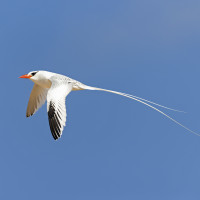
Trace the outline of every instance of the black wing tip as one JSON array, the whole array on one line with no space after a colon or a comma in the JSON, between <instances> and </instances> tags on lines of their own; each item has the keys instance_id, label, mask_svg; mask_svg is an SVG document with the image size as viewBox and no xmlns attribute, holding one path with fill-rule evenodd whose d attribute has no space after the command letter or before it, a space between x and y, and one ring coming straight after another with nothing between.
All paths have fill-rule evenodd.
<instances>
[{"instance_id":1,"label":"black wing tip","mask_svg":"<svg viewBox=\"0 0 200 200\"><path fill-rule=\"evenodd\" d=\"M57 140L60 136L60 131L57 126L54 119L50 119L49 117L49 124L52 135L55 140Z\"/></svg>"},{"instance_id":2,"label":"black wing tip","mask_svg":"<svg viewBox=\"0 0 200 200\"><path fill-rule=\"evenodd\" d=\"M35 110L34 112L29 114L27 112L26 115L27 118L34 115L35 114Z\"/></svg>"},{"instance_id":3,"label":"black wing tip","mask_svg":"<svg viewBox=\"0 0 200 200\"><path fill-rule=\"evenodd\" d=\"M50 128L52 135L54 139L54 140L58 140L61 136L61 135L57 133L53 130L51 129L53 128Z\"/></svg>"},{"instance_id":4,"label":"black wing tip","mask_svg":"<svg viewBox=\"0 0 200 200\"><path fill-rule=\"evenodd\" d=\"M61 135L58 137L54 137L52 133L52 135L54 140L57 141L60 137L61 139Z\"/></svg>"},{"instance_id":5,"label":"black wing tip","mask_svg":"<svg viewBox=\"0 0 200 200\"><path fill-rule=\"evenodd\" d=\"M55 107L54 109L54 104L51 102L50 102L48 114L49 124L52 135L54 139L55 140L59 139L61 137L62 131L61 125L56 114Z\"/></svg>"}]
</instances>

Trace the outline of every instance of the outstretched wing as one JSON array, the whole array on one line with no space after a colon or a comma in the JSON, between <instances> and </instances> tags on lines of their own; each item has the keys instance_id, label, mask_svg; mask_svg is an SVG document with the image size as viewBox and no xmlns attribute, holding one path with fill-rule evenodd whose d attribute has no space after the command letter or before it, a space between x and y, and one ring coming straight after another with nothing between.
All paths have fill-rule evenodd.
<instances>
[{"instance_id":1,"label":"outstretched wing","mask_svg":"<svg viewBox=\"0 0 200 200\"><path fill-rule=\"evenodd\" d=\"M36 84L35 83L31 92L28 104L26 113L26 117L32 116L45 102L46 101L48 89L40 87L40 86Z\"/></svg>"},{"instance_id":2,"label":"outstretched wing","mask_svg":"<svg viewBox=\"0 0 200 200\"><path fill-rule=\"evenodd\" d=\"M47 109L49 122L50 128L52 134L54 139L56 140L60 137L61 137L66 121L66 112L65 99L67 95L71 92L72 88L72 83L65 79L59 79L59 77L51 77L50 81L52 82L51 88L49 90L47 96Z\"/></svg>"}]
</instances>

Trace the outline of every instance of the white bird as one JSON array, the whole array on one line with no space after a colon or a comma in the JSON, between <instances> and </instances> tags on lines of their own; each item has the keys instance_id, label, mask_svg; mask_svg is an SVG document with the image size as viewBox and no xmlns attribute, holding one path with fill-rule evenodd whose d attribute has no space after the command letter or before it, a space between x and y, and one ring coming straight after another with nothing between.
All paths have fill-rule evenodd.
<instances>
[{"instance_id":1,"label":"white bird","mask_svg":"<svg viewBox=\"0 0 200 200\"><path fill-rule=\"evenodd\" d=\"M149 104L153 104L160 107L174 111L183 112L181 111L166 107L161 105L136 96L115 91L99 88L88 86L80 82L63 75L58 74L46 71L32 71L27 74L21 76L18 78L25 78L29 79L35 83L31 92L28 104L26 113L26 117L32 116L45 102L47 99L47 109L50 128L52 134L54 139L56 140L61 137L66 121L66 112L65 99L68 94L72 91L79 90L97 90L104 91L124 96L139 102L157 111L168 118L184 128L189 131L199 136L199 134L186 127L160 110Z\"/></svg>"}]
</instances>

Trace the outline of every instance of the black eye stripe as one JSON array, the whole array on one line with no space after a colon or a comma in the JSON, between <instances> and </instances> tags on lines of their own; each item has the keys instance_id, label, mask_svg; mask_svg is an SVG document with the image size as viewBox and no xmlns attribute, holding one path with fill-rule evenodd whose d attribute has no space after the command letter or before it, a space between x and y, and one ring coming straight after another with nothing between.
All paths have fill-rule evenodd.
<instances>
[{"instance_id":1,"label":"black eye stripe","mask_svg":"<svg viewBox=\"0 0 200 200\"><path fill-rule=\"evenodd\" d=\"M31 75L33 76L38 72L32 72Z\"/></svg>"}]
</instances>

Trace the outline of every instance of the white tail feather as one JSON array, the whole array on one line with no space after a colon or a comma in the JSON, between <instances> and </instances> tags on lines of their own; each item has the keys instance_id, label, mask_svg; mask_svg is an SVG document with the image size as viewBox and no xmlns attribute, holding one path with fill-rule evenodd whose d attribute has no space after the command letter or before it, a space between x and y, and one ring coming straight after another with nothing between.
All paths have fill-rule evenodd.
<instances>
[{"instance_id":1,"label":"white tail feather","mask_svg":"<svg viewBox=\"0 0 200 200\"><path fill-rule=\"evenodd\" d=\"M171 108L161 105L151 101L144 99L140 97L128 94L124 93L121 94L123 94L131 97L136 98L141 100L155 105L169 110L177 112L185 113L187 112L183 111Z\"/></svg>"},{"instance_id":2,"label":"white tail feather","mask_svg":"<svg viewBox=\"0 0 200 200\"><path fill-rule=\"evenodd\" d=\"M200 134L197 133L188 128L177 121L160 110L151 105L145 102L148 102L155 105L171 110L180 112L184 112L182 111L181 111L169 108L153 102L143 99L139 97L123 93L115 91L99 88L83 85L83 89L93 90L97 90L104 91L116 94L132 99L141 103L155 110L163 115L174 122L190 132L198 136L200 136Z\"/></svg>"}]
</instances>

